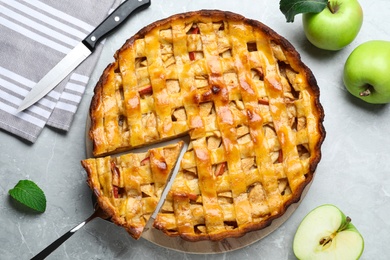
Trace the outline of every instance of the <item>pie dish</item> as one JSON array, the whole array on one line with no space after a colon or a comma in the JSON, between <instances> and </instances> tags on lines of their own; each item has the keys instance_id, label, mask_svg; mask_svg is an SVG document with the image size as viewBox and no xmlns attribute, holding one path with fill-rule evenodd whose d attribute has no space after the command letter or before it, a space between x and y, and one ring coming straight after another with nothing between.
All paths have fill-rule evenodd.
<instances>
[{"instance_id":1,"label":"pie dish","mask_svg":"<svg viewBox=\"0 0 390 260\"><path fill-rule=\"evenodd\" d=\"M154 148L142 153L128 153L115 157L108 156L99 158L92 158L84 160L81 162L88 175L88 184L94 192L100 207L104 210L113 222L118 225L124 227L131 236L136 239L140 238L148 220L156 208L167 183L175 166L183 144L182 140L176 144L158 148Z\"/></svg>"},{"instance_id":2,"label":"pie dish","mask_svg":"<svg viewBox=\"0 0 390 260\"><path fill-rule=\"evenodd\" d=\"M263 229L285 213L288 207L299 200L305 187L310 183L321 157L321 146L326 134L323 125L324 113L319 98L319 89L311 71L301 60L300 55L289 42L264 24L234 13L215 10L203 10L175 15L148 25L126 41L124 45L115 53L115 61L107 66L95 88L90 108L91 127L89 131L94 157L105 156L157 143L188 134L191 140L188 149L180 162L180 169L152 226L169 236L179 236L185 240L192 241L208 240L219 241L225 238L240 237L251 231Z\"/></svg>"}]
</instances>

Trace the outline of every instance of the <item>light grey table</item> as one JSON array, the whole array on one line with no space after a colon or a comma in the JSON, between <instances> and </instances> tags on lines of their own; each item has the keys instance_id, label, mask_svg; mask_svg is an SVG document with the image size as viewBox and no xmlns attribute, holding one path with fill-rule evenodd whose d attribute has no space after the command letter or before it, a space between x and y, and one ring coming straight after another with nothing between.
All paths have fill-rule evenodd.
<instances>
[{"instance_id":1,"label":"light grey table","mask_svg":"<svg viewBox=\"0 0 390 260\"><path fill-rule=\"evenodd\" d=\"M201 9L217 9L233 11L266 24L289 40L301 54L303 61L313 70L321 90L321 100L325 110L325 124L327 136L323 146L323 156L310 190L298 209L282 226L265 238L253 244L238 250L221 254L199 255L183 253L160 247L144 239L135 242L124 230L100 219L95 220L79 231L51 255L49 259L238 259L293 259L292 242L298 224L311 209L325 203L333 203L349 215L365 239L365 250L361 259L388 259L390 255L389 241L390 237L390 108L385 105L376 106L367 104L352 97L345 89L342 82L342 72L345 60L356 46L371 39L390 40L390 0L360 0L365 15L364 23L359 35L351 45L338 52L321 51L307 42L302 30L301 15L297 16L293 24L288 24L279 9L279 0L154 0L149 8L130 19L121 30L106 41L104 51L91 79L86 93L78 110L71 129L67 134L50 129L45 129L35 144L29 144L0 130L0 259L29 259L56 239L92 214L91 193L85 182L85 174L79 162L85 157L85 128L87 113L94 86L104 67L113 60L112 55L128 38L145 25L179 12ZM47 211L41 215L23 211L8 197L8 191L21 179L31 179L43 189L47 197Z\"/></svg>"}]
</instances>

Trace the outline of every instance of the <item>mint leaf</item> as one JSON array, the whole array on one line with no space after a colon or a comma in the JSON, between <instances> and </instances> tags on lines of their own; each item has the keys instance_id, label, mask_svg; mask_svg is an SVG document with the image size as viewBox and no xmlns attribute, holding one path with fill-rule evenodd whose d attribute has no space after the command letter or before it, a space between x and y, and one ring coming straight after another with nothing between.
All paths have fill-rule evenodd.
<instances>
[{"instance_id":1,"label":"mint leaf","mask_svg":"<svg viewBox=\"0 0 390 260\"><path fill-rule=\"evenodd\" d=\"M16 200L30 208L31 208L41 213L45 211L46 207L46 198L44 193L33 181L27 180L20 180L13 189L10 189L9 192L10 196Z\"/></svg>"},{"instance_id":2,"label":"mint leaf","mask_svg":"<svg viewBox=\"0 0 390 260\"><path fill-rule=\"evenodd\" d=\"M285 15L287 22L293 22L296 14L305 13L318 13L322 11L327 6L328 0L281 0L279 4L281 12Z\"/></svg>"}]
</instances>

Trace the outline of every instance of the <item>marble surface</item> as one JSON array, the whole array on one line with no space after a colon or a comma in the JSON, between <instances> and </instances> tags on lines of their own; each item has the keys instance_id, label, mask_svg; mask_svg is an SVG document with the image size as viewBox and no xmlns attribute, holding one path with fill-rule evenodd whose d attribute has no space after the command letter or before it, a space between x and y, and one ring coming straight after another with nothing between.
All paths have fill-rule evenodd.
<instances>
[{"instance_id":1,"label":"marble surface","mask_svg":"<svg viewBox=\"0 0 390 260\"><path fill-rule=\"evenodd\" d=\"M390 254L389 240L390 220L390 140L387 136L390 128L390 107L386 105L369 105L352 97L344 88L341 77L344 63L349 54L357 45L372 39L390 40L390 0L360 0L365 15L362 29L354 42L341 51L333 52L319 50L307 42L303 33L300 14L293 23L286 23L283 15L279 10L279 1L259 0L154 0L149 8L133 17L114 35L107 39L103 53L90 82L71 129L67 134L53 129L45 129L35 144L30 144L0 130L0 259L29 259L60 236L87 218L92 212L91 193L85 182L85 174L79 162L85 157L85 127L88 108L94 86L104 67L113 60L112 55L128 38L145 25L176 13L200 9L216 9L233 11L265 23L290 41L301 54L303 61L313 70L321 90L321 101L325 110L325 124L327 136L323 146L323 156L310 190L297 210L282 226L265 238L251 245L235 251L219 254L200 255L174 251L155 245L144 239L135 241L120 228L100 219L95 220L79 231L54 252L47 259L231 259L293 259L292 242L297 227L304 216L313 208L325 203L333 203L348 214L365 239L365 249L361 259L387 259ZM21 179L30 179L37 183L45 192L47 199L46 213L38 214L24 210L9 197L8 192Z\"/></svg>"}]
</instances>

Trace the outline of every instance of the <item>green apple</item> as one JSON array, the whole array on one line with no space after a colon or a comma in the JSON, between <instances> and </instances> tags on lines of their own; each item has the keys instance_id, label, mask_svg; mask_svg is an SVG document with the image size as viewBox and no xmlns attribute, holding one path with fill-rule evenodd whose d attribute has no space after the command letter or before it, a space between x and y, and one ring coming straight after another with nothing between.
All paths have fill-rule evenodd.
<instances>
[{"instance_id":1,"label":"green apple","mask_svg":"<svg viewBox=\"0 0 390 260\"><path fill-rule=\"evenodd\" d=\"M363 22L363 12L358 0L329 0L326 8L322 11L318 13L304 13L302 16L304 31L307 38L312 44L319 48L327 50L340 50L352 42L356 37L359 32Z\"/></svg>"},{"instance_id":2,"label":"green apple","mask_svg":"<svg viewBox=\"0 0 390 260\"><path fill-rule=\"evenodd\" d=\"M355 48L349 56L344 66L343 79L345 85L348 91L353 95L369 103L378 104L390 103L390 41L373 40L364 43Z\"/></svg>"},{"instance_id":3,"label":"green apple","mask_svg":"<svg viewBox=\"0 0 390 260\"><path fill-rule=\"evenodd\" d=\"M362 236L351 222L350 218L345 216L335 205L325 204L314 209L303 219L296 232L293 243L293 248L295 256L299 259L308 259L312 260L321 259L341 259L345 260L354 259L358 259L362 254L364 247L364 241Z\"/></svg>"}]
</instances>

